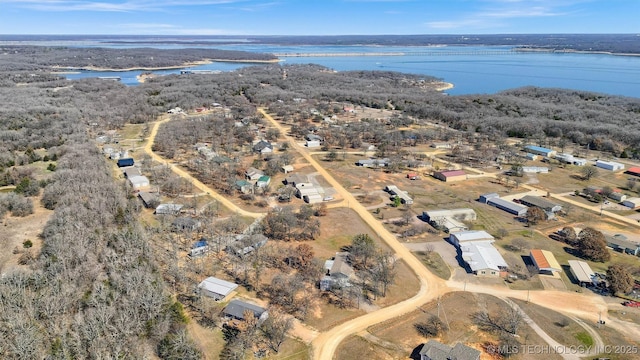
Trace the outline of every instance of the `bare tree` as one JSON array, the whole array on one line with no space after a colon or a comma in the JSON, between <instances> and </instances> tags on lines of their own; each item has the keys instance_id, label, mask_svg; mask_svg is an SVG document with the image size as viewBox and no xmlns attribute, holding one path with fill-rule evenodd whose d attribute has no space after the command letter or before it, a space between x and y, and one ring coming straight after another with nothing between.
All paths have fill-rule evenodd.
<instances>
[{"instance_id":1,"label":"bare tree","mask_svg":"<svg viewBox=\"0 0 640 360\"><path fill-rule=\"evenodd\" d=\"M278 310L272 309L269 312L269 316L263 323L260 328L262 334L266 340L270 348L277 353L279 350L281 345L286 338L287 332L293 327L293 318L284 314Z\"/></svg>"}]
</instances>

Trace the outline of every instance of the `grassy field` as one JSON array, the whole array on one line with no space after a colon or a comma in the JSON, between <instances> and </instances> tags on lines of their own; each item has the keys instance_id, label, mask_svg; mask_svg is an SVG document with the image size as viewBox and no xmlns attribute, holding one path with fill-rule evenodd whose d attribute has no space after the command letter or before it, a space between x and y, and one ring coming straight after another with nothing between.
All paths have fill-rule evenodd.
<instances>
[{"instance_id":1,"label":"grassy field","mask_svg":"<svg viewBox=\"0 0 640 360\"><path fill-rule=\"evenodd\" d=\"M422 252L413 252L425 265L432 273L441 278L447 281L451 276L451 270L449 267L438 253L434 251L428 253Z\"/></svg>"}]
</instances>

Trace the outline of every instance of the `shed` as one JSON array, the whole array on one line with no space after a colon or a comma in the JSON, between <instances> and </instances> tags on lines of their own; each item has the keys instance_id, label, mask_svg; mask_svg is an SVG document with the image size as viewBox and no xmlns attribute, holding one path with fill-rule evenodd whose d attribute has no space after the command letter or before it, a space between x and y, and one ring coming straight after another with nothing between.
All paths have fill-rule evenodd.
<instances>
[{"instance_id":1,"label":"shed","mask_svg":"<svg viewBox=\"0 0 640 360\"><path fill-rule=\"evenodd\" d=\"M617 191L613 191L608 197L615 201L622 202L626 200L627 199L627 195L623 194L624 193Z\"/></svg>"},{"instance_id":2,"label":"shed","mask_svg":"<svg viewBox=\"0 0 640 360\"><path fill-rule=\"evenodd\" d=\"M547 173L549 172L549 168L548 167L534 166L523 166L522 168L522 172L525 173Z\"/></svg>"},{"instance_id":3,"label":"shed","mask_svg":"<svg viewBox=\"0 0 640 360\"><path fill-rule=\"evenodd\" d=\"M530 257L536 267L540 273L545 274L551 274L557 272L562 272L562 269L555 257L550 251L538 249L532 249L530 252Z\"/></svg>"},{"instance_id":4,"label":"shed","mask_svg":"<svg viewBox=\"0 0 640 360\"><path fill-rule=\"evenodd\" d=\"M263 175L257 180L256 185L258 187L263 188L267 187L270 183L271 179L269 176Z\"/></svg>"},{"instance_id":5,"label":"shed","mask_svg":"<svg viewBox=\"0 0 640 360\"><path fill-rule=\"evenodd\" d=\"M117 162L117 166L120 167L126 167L133 166L134 164L134 159L132 158L126 158L122 159L119 159Z\"/></svg>"},{"instance_id":6,"label":"shed","mask_svg":"<svg viewBox=\"0 0 640 360\"><path fill-rule=\"evenodd\" d=\"M575 279L577 280L578 284L582 286L585 285L589 285L593 283L593 278L596 274L594 272L586 262L578 260L569 260L568 263L569 263L570 271Z\"/></svg>"},{"instance_id":7,"label":"shed","mask_svg":"<svg viewBox=\"0 0 640 360\"><path fill-rule=\"evenodd\" d=\"M498 197L499 198L492 198L487 201L487 205L493 206L519 217L525 216L527 212L527 207L513 202L502 199Z\"/></svg>"},{"instance_id":8,"label":"shed","mask_svg":"<svg viewBox=\"0 0 640 360\"><path fill-rule=\"evenodd\" d=\"M313 204L318 203L323 201L323 199L322 195L315 193L317 194L308 194L303 196L303 200L307 203L309 204Z\"/></svg>"},{"instance_id":9,"label":"shed","mask_svg":"<svg viewBox=\"0 0 640 360\"><path fill-rule=\"evenodd\" d=\"M434 172L433 177L439 180L446 182L451 182L455 181L466 180L467 176L464 170L448 170L444 171Z\"/></svg>"},{"instance_id":10,"label":"shed","mask_svg":"<svg viewBox=\"0 0 640 360\"><path fill-rule=\"evenodd\" d=\"M640 177L640 167L632 167L627 170L627 173L631 175L638 176Z\"/></svg>"},{"instance_id":11,"label":"shed","mask_svg":"<svg viewBox=\"0 0 640 360\"><path fill-rule=\"evenodd\" d=\"M128 180L133 188L134 189L138 189L149 186L149 180L147 177L138 175L139 176L133 176L128 178Z\"/></svg>"},{"instance_id":12,"label":"shed","mask_svg":"<svg viewBox=\"0 0 640 360\"><path fill-rule=\"evenodd\" d=\"M175 215L179 213L183 206L182 204L161 204L156 207L156 208L154 213L158 215Z\"/></svg>"},{"instance_id":13,"label":"shed","mask_svg":"<svg viewBox=\"0 0 640 360\"><path fill-rule=\"evenodd\" d=\"M473 209L462 208L460 209L442 210L424 211L422 215L423 220L427 221L433 226L441 229L447 232L462 231L468 230L468 226L461 221L473 221L477 219L477 215Z\"/></svg>"},{"instance_id":14,"label":"shed","mask_svg":"<svg viewBox=\"0 0 640 360\"><path fill-rule=\"evenodd\" d=\"M218 301L222 300L231 294L238 286L237 284L213 277L209 277L204 280L198 285L198 292L202 295L213 298L214 300Z\"/></svg>"},{"instance_id":15,"label":"shed","mask_svg":"<svg viewBox=\"0 0 640 360\"><path fill-rule=\"evenodd\" d=\"M499 198L499 195L496 193L488 193L486 194L480 195L479 200L479 202L483 203L487 203L490 199L497 198Z\"/></svg>"},{"instance_id":16,"label":"shed","mask_svg":"<svg viewBox=\"0 0 640 360\"><path fill-rule=\"evenodd\" d=\"M368 167L386 167L390 161L387 157L383 159L365 159L357 161L356 164L357 166Z\"/></svg>"},{"instance_id":17,"label":"shed","mask_svg":"<svg viewBox=\"0 0 640 360\"><path fill-rule=\"evenodd\" d=\"M245 172L245 177L250 180L257 180L262 176L264 175L263 171L260 170L253 167L249 167Z\"/></svg>"},{"instance_id":18,"label":"shed","mask_svg":"<svg viewBox=\"0 0 640 360\"><path fill-rule=\"evenodd\" d=\"M268 313L266 309L259 306L242 301L238 300L233 300L224 308L223 313L227 318L241 320L245 320L245 312L252 312L255 318L256 318L261 322L268 318Z\"/></svg>"},{"instance_id":19,"label":"shed","mask_svg":"<svg viewBox=\"0 0 640 360\"><path fill-rule=\"evenodd\" d=\"M309 148L313 148L320 147L320 141L318 140L308 140L305 142L305 146Z\"/></svg>"},{"instance_id":20,"label":"shed","mask_svg":"<svg viewBox=\"0 0 640 360\"><path fill-rule=\"evenodd\" d=\"M244 194L248 194L252 192L253 188L253 184L245 180L239 180L235 182L235 186L236 190L237 190Z\"/></svg>"},{"instance_id":21,"label":"shed","mask_svg":"<svg viewBox=\"0 0 640 360\"><path fill-rule=\"evenodd\" d=\"M465 243L479 241L486 241L493 242L495 238L484 230L469 230L465 231L452 232L449 236L449 241L457 247L461 247Z\"/></svg>"},{"instance_id":22,"label":"shed","mask_svg":"<svg viewBox=\"0 0 640 360\"><path fill-rule=\"evenodd\" d=\"M596 162L596 166L603 169L612 171L616 171L624 169L624 164L616 162L611 161L597 160Z\"/></svg>"},{"instance_id":23,"label":"shed","mask_svg":"<svg viewBox=\"0 0 640 360\"><path fill-rule=\"evenodd\" d=\"M294 167L291 165L285 165L281 167L282 171L286 174L290 172L294 171Z\"/></svg>"},{"instance_id":24,"label":"shed","mask_svg":"<svg viewBox=\"0 0 640 360\"><path fill-rule=\"evenodd\" d=\"M635 209L640 207L640 197L631 197L633 198L628 198L622 202L622 206L623 205L632 209Z\"/></svg>"},{"instance_id":25,"label":"shed","mask_svg":"<svg viewBox=\"0 0 640 360\"><path fill-rule=\"evenodd\" d=\"M253 145L252 150L255 152L264 154L265 153L269 153L273 152L273 145L269 142L265 140L261 140L259 141Z\"/></svg>"},{"instance_id":26,"label":"shed","mask_svg":"<svg viewBox=\"0 0 640 360\"><path fill-rule=\"evenodd\" d=\"M198 229L201 225L200 221L190 217L178 217L180 218L176 218L172 223L172 226L174 230L179 231L194 231Z\"/></svg>"},{"instance_id":27,"label":"shed","mask_svg":"<svg viewBox=\"0 0 640 360\"><path fill-rule=\"evenodd\" d=\"M309 181L308 177L306 175L298 174L292 174L294 175L287 176L285 179L285 184L287 185L291 185L295 187L297 184L308 183Z\"/></svg>"}]
</instances>

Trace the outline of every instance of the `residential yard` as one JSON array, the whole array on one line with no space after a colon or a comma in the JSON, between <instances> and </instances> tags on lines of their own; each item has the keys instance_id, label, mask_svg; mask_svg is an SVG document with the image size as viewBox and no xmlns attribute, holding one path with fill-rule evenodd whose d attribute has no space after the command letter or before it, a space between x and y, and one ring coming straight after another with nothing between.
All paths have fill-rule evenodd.
<instances>
[{"instance_id":1,"label":"residential yard","mask_svg":"<svg viewBox=\"0 0 640 360\"><path fill-rule=\"evenodd\" d=\"M429 252L413 252L425 265L429 270L437 276L447 281L451 276L451 270L447 264L437 252L433 251Z\"/></svg>"}]
</instances>

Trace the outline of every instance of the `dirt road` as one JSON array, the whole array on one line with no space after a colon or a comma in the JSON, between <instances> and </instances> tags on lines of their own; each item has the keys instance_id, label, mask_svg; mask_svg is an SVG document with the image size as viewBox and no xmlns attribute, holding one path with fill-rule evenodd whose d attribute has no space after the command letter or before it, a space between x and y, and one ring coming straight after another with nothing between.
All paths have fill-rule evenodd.
<instances>
[{"instance_id":1,"label":"dirt road","mask_svg":"<svg viewBox=\"0 0 640 360\"><path fill-rule=\"evenodd\" d=\"M165 115L164 119L158 121L153 123L144 151L156 161L162 164L166 164L170 166L171 170L179 176L188 180L198 189L208 194L224 206L239 215L254 218L258 218L266 215L263 213L249 212L237 206L225 197L219 194L213 189L203 183L184 170L173 164L168 160L153 152L152 149L160 125L171 120L171 117Z\"/></svg>"},{"instance_id":2,"label":"dirt road","mask_svg":"<svg viewBox=\"0 0 640 360\"><path fill-rule=\"evenodd\" d=\"M423 304L436 299L439 294L447 291L444 281L438 278L428 271L418 259L405 247L376 219L367 210L364 206L359 203L353 195L349 192L323 167L305 150L287 135L287 130L263 109L257 109L263 116L286 137L290 143L340 195L350 208L354 210L371 229L383 239L396 255L398 259L403 259L408 266L415 272L420 281L420 290L414 297L391 306L362 316L335 327L328 331L321 334L312 342L314 358L324 360L332 358L339 344L347 337L361 331L374 324L403 315L414 310Z\"/></svg>"}]
</instances>

